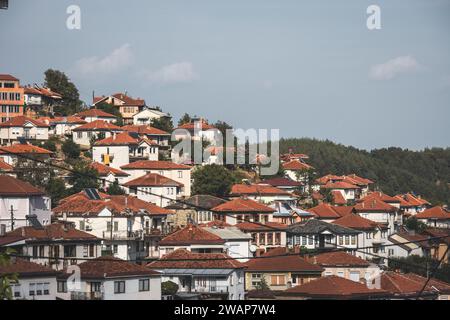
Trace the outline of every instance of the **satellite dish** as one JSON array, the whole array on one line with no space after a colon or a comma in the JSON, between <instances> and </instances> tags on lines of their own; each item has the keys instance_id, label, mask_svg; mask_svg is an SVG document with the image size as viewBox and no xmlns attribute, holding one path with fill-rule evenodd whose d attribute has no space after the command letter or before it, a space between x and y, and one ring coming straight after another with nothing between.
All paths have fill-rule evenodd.
<instances>
[{"instance_id":1,"label":"satellite dish","mask_svg":"<svg viewBox=\"0 0 450 320\"><path fill-rule=\"evenodd\" d=\"M250 245L250 249L249 247L250 251L251 252L256 252L257 248L256 245Z\"/></svg>"}]
</instances>

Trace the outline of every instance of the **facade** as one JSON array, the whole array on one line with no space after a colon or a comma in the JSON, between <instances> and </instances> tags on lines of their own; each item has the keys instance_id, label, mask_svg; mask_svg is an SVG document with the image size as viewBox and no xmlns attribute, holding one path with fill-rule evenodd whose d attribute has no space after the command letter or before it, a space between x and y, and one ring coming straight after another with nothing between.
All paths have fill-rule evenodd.
<instances>
[{"instance_id":1,"label":"facade","mask_svg":"<svg viewBox=\"0 0 450 320\"><path fill-rule=\"evenodd\" d=\"M219 205L211 209L214 213L214 220L220 220L228 224L233 225L246 221L246 222L267 223L273 221L273 214L275 210L268 206L252 200L244 198L237 198Z\"/></svg>"},{"instance_id":2,"label":"facade","mask_svg":"<svg viewBox=\"0 0 450 320\"><path fill-rule=\"evenodd\" d=\"M153 120L155 119L159 119L165 117L170 118L170 115L159 110L154 108L146 108L141 111L133 115L133 124L136 125L145 125L149 126L151 125Z\"/></svg>"},{"instance_id":3,"label":"facade","mask_svg":"<svg viewBox=\"0 0 450 320\"><path fill-rule=\"evenodd\" d=\"M24 89L20 87L20 83L18 79L11 75L5 74L0 74L0 123L6 122L15 117L22 116L24 115Z\"/></svg>"},{"instance_id":4,"label":"facade","mask_svg":"<svg viewBox=\"0 0 450 320\"><path fill-rule=\"evenodd\" d=\"M2 144L10 144L14 142L21 141L43 141L48 140L49 136L49 125L40 121L36 120L23 116L16 116L5 122L0 123L0 140Z\"/></svg>"},{"instance_id":5,"label":"facade","mask_svg":"<svg viewBox=\"0 0 450 320\"><path fill-rule=\"evenodd\" d=\"M86 148L90 148L93 139L104 139L108 138L113 137L117 134L123 131L121 128L111 123L100 120L97 120L80 126L72 130L73 134L73 141L77 144L81 146Z\"/></svg>"},{"instance_id":6,"label":"facade","mask_svg":"<svg viewBox=\"0 0 450 320\"><path fill-rule=\"evenodd\" d=\"M118 108L123 118L124 124L133 124L134 120L133 116L142 111L146 106L145 100L138 98L136 99L129 96L125 93L117 93L110 96L94 97L93 106L102 103L106 103L114 106Z\"/></svg>"},{"instance_id":7,"label":"facade","mask_svg":"<svg viewBox=\"0 0 450 320\"><path fill-rule=\"evenodd\" d=\"M100 109L97 109L93 108L78 113L74 116L81 118L88 123L100 120L106 122L110 123L114 123L117 119L115 115L108 113Z\"/></svg>"},{"instance_id":8,"label":"facade","mask_svg":"<svg viewBox=\"0 0 450 320\"><path fill-rule=\"evenodd\" d=\"M201 119L193 119L191 123L186 123L178 127L174 131L174 136L175 140L183 140L187 139L192 140L203 140L211 142L217 141L220 136L220 131L213 126L207 123L204 119L200 118Z\"/></svg>"},{"instance_id":9,"label":"facade","mask_svg":"<svg viewBox=\"0 0 450 320\"><path fill-rule=\"evenodd\" d=\"M58 136L63 137L72 135L72 130L82 125L88 123L81 118L73 116L68 116L66 117L58 117L52 118L44 117L38 118L38 120L49 125L49 134Z\"/></svg>"},{"instance_id":10,"label":"facade","mask_svg":"<svg viewBox=\"0 0 450 320\"><path fill-rule=\"evenodd\" d=\"M44 161L49 159L53 153L50 151L40 147L27 143L15 144L8 146L0 146L0 159L6 163L12 166L16 166L20 158L22 161L25 157L29 157Z\"/></svg>"},{"instance_id":11,"label":"facade","mask_svg":"<svg viewBox=\"0 0 450 320\"><path fill-rule=\"evenodd\" d=\"M229 198L236 198L245 197L252 200L267 204L271 204L276 201L284 201L293 204L295 204L297 197L291 193L277 188L270 185L246 184L236 184L232 186Z\"/></svg>"},{"instance_id":12,"label":"facade","mask_svg":"<svg viewBox=\"0 0 450 320\"><path fill-rule=\"evenodd\" d=\"M125 183L126 179L129 175L126 173L118 169L97 162L93 162L92 164L91 162L91 167L95 169L98 173L99 177L103 179L102 184L102 188L106 189L105 190L115 182L121 185Z\"/></svg>"},{"instance_id":13,"label":"facade","mask_svg":"<svg viewBox=\"0 0 450 320\"><path fill-rule=\"evenodd\" d=\"M36 85L32 87L28 86L24 87L24 101L26 109L25 112L27 116L32 117L36 117L40 113L53 114L54 107L59 105L62 97L59 93L55 92L48 88L42 87L42 88Z\"/></svg>"},{"instance_id":14,"label":"facade","mask_svg":"<svg viewBox=\"0 0 450 320\"><path fill-rule=\"evenodd\" d=\"M256 223L244 221L236 224L235 226L245 233L251 236L251 246L250 251L255 252L258 254L280 247L285 247L287 243L286 234L286 225L273 222L260 223Z\"/></svg>"},{"instance_id":15,"label":"facade","mask_svg":"<svg viewBox=\"0 0 450 320\"><path fill-rule=\"evenodd\" d=\"M122 127L122 129L132 134L138 135L140 138L147 139L151 141L162 149L169 149L170 147L169 141L171 137L170 133L168 133L162 130L152 127L148 125L127 125Z\"/></svg>"},{"instance_id":16,"label":"facade","mask_svg":"<svg viewBox=\"0 0 450 320\"><path fill-rule=\"evenodd\" d=\"M439 206L435 206L435 207L425 210L415 215L418 220L423 222L429 226L435 228L443 228L447 229L450 228L450 212L444 208Z\"/></svg>"}]
</instances>

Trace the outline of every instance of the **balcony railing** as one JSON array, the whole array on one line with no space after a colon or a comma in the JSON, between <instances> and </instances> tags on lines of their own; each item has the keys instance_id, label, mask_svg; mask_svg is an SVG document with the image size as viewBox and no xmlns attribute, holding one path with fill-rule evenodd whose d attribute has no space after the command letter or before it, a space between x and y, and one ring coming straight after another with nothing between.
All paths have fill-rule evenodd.
<instances>
[{"instance_id":1,"label":"balcony railing","mask_svg":"<svg viewBox=\"0 0 450 320\"><path fill-rule=\"evenodd\" d=\"M229 287L227 286L223 286L211 285L209 286L204 286L206 287L200 286L196 287L191 290L191 292L204 293L228 293L229 289Z\"/></svg>"},{"instance_id":2,"label":"balcony railing","mask_svg":"<svg viewBox=\"0 0 450 320\"><path fill-rule=\"evenodd\" d=\"M120 231L103 231L103 239L118 240L136 240L142 238L143 234L142 230L136 231L129 231L124 230Z\"/></svg>"},{"instance_id":3,"label":"balcony railing","mask_svg":"<svg viewBox=\"0 0 450 320\"><path fill-rule=\"evenodd\" d=\"M71 292L71 300L103 300L104 298L104 294L101 292Z\"/></svg>"}]
</instances>

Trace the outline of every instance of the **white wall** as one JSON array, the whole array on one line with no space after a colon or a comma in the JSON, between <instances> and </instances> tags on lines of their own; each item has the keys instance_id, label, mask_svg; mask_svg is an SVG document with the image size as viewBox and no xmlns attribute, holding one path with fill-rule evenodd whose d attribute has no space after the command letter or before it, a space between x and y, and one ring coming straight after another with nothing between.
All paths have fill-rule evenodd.
<instances>
[{"instance_id":1,"label":"white wall","mask_svg":"<svg viewBox=\"0 0 450 320\"><path fill-rule=\"evenodd\" d=\"M57 291L56 286L56 277L54 276L52 277L47 277L19 278L18 284L12 287L13 293L18 292L20 293L20 297L14 297L13 300L55 300ZM48 288L49 292L48 294L44 294L43 289L41 295L37 295L36 288L44 288ZM30 289L33 288L33 284L35 289L35 295L30 295Z\"/></svg>"},{"instance_id":2,"label":"white wall","mask_svg":"<svg viewBox=\"0 0 450 320\"><path fill-rule=\"evenodd\" d=\"M38 221L43 225L47 225L51 223L51 202L49 197L33 196L31 197L0 197L0 224L5 224L8 231L11 230L11 205L13 209L14 219L14 229L30 225L26 219L26 215L36 214Z\"/></svg>"},{"instance_id":3,"label":"white wall","mask_svg":"<svg viewBox=\"0 0 450 320\"><path fill-rule=\"evenodd\" d=\"M125 145L126 146L92 146L92 156L94 162L103 163L102 158L102 154L107 154L114 157L112 161L110 160L109 166L114 167L112 168L120 169L120 167L124 165L129 164L129 147Z\"/></svg>"}]
</instances>

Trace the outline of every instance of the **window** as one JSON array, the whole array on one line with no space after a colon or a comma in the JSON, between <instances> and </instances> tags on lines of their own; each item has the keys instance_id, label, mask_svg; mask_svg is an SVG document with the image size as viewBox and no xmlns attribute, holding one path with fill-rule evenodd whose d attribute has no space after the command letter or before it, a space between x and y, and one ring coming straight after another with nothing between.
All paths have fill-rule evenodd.
<instances>
[{"instance_id":1,"label":"window","mask_svg":"<svg viewBox=\"0 0 450 320\"><path fill-rule=\"evenodd\" d=\"M51 285L48 283L44 283L43 286L43 294L45 295L49 295L50 293L49 286Z\"/></svg>"},{"instance_id":2,"label":"window","mask_svg":"<svg viewBox=\"0 0 450 320\"><path fill-rule=\"evenodd\" d=\"M35 283L30 283L29 286L29 294L30 296L34 296L35 295L36 285Z\"/></svg>"},{"instance_id":3,"label":"window","mask_svg":"<svg viewBox=\"0 0 450 320\"><path fill-rule=\"evenodd\" d=\"M40 258L45 257L45 247L44 245L40 245L39 248L39 256Z\"/></svg>"},{"instance_id":4,"label":"window","mask_svg":"<svg viewBox=\"0 0 450 320\"><path fill-rule=\"evenodd\" d=\"M80 139L82 138L83 134L82 132L77 132L77 138Z\"/></svg>"},{"instance_id":5,"label":"window","mask_svg":"<svg viewBox=\"0 0 450 320\"><path fill-rule=\"evenodd\" d=\"M65 281L58 280L57 283L57 292L60 293L67 293L67 282Z\"/></svg>"},{"instance_id":6,"label":"window","mask_svg":"<svg viewBox=\"0 0 450 320\"><path fill-rule=\"evenodd\" d=\"M88 257L89 246L87 245L83 245L83 257Z\"/></svg>"},{"instance_id":7,"label":"window","mask_svg":"<svg viewBox=\"0 0 450 320\"><path fill-rule=\"evenodd\" d=\"M14 88L15 86L13 82L5 82L4 84L4 88Z\"/></svg>"},{"instance_id":8,"label":"window","mask_svg":"<svg viewBox=\"0 0 450 320\"><path fill-rule=\"evenodd\" d=\"M150 281L150 279L140 279L139 282L139 291L141 292L145 291L149 291Z\"/></svg>"},{"instance_id":9,"label":"window","mask_svg":"<svg viewBox=\"0 0 450 320\"><path fill-rule=\"evenodd\" d=\"M271 285L274 286L281 286L286 284L286 279L285 275L272 275L271 278Z\"/></svg>"},{"instance_id":10,"label":"window","mask_svg":"<svg viewBox=\"0 0 450 320\"><path fill-rule=\"evenodd\" d=\"M179 179L183 178L183 172L182 171L178 171L178 178L181 178Z\"/></svg>"},{"instance_id":11,"label":"window","mask_svg":"<svg viewBox=\"0 0 450 320\"><path fill-rule=\"evenodd\" d=\"M83 220L79 222L80 226L80 230L84 231L85 229L85 221Z\"/></svg>"},{"instance_id":12,"label":"window","mask_svg":"<svg viewBox=\"0 0 450 320\"><path fill-rule=\"evenodd\" d=\"M114 245L113 246L113 253L116 254L118 253L118 245L116 244Z\"/></svg>"},{"instance_id":13,"label":"window","mask_svg":"<svg viewBox=\"0 0 450 320\"><path fill-rule=\"evenodd\" d=\"M351 237L351 243L352 245L356 245L356 237L357 236L353 235Z\"/></svg>"},{"instance_id":14,"label":"window","mask_svg":"<svg viewBox=\"0 0 450 320\"><path fill-rule=\"evenodd\" d=\"M125 281L115 281L114 284L114 293L116 294L120 294L125 293Z\"/></svg>"},{"instance_id":15,"label":"window","mask_svg":"<svg viewBox=\"0 0 450 320\"><path fill-rule=\"evenodd\" d=\"M343 237L344 236L339 236L339 245L343 245L344 244Z\"/></svg>"},{"instance_id":16,"label":"window","mask_svg":"<svg viewBox=\"0 0 450 320\"><path fill-rule=\"evenodd\" d=\"M267 243L268 245L272 245L273 243L273 233L267 233Z\"/></svg>"},{"instance_id":17,"label":"window","mask_svg":"<svg viewBox=\"0 0 450 320\"><path fill-rule=\"evenodd\" d=\"M37 258L38 256L38 246L33 246L32 249L32 256L33 258Z\"/></svg>"},{"instance_id":18,"label":"window","mask_svg":"<svg viewBox=\"0 0 450 320\"><path fill-rule=\"evenodd\" d=\"M309 245L313 245L313 238L314 237L310 236L308 238L308 243Z\"/></svg>"},{"instance_id":19,"label":"window","mask_svg":"<svg viewBox=\"0 0 450 320\"><path fill-rule=\"evenodd\" d=\"M64 248L64 257L76 257L76 245L65 245Z\"/></svg>"},{"instance_id":20,"label":"window","mask_svg":"<svg viewBox=\"0 0 450 320\"><path fill-rule=\"evenodd\" d=\"M21 285L19 284L17 284L13 286L14 297L16 298L20 298L21 296Z\"/></svg>"},{"instance_id":21,"label":"window","mask_svg":"<svg viewBox=\"0 0 450 320\"><path fill-rule=\"evenodd\" d=\"M306 246L307 242L307 237L305 236L300 237L302 238L302 246Z\"/></svg>"},{"instance_id":22,"label":"window","mask_svg":"<svg viewBox=\"0 0 450 320\"><path fill-rule=\"evenodd\" d=\"M259 236L259 242L261 245L265 245L265 241L266 235L265 233L260 233Z\"/></svg>"},{"instance_id":23,"label":"window","mask_svg":"<svg viewBox=\"0 0 450 320\"><path fill-rule=\"evenodd\" d=\"M89 257L94 257L95 255L95 244L89 244Z\"/></svg>"},{"instance_id":24,"label":"window","mask_svg":"<svg viewBox=\"0 0 450 320\"><path fill-rule=\"evenodd\" d=\"M282 233L278 232L276 233L275 234L275 244L280 245L281 243L281 234Z\"/></svg>"},{"instance_id":25,"label":"window","mask_svg":"<svg viewBox=\"0 0 450 320\"><path fill-rule=\"evenodd\" d=\"M345 237L345 245L349 245L350 243L349 237L347 234Z\"/></svg>"}]
</instances>

